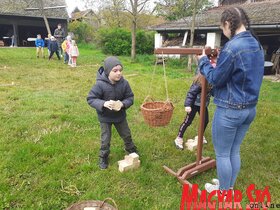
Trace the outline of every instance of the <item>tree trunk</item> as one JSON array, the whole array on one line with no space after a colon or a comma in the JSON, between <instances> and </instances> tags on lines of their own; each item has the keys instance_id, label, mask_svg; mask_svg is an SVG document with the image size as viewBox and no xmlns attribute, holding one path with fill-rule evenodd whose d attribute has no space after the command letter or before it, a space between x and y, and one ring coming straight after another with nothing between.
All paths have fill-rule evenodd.
<instances>
[{"instance_id":1,"label":"tree trunk","mask_svg":"<svg viewBox=\"0 0 280 210\"><path fill-rule=\"evenodd\" d=\"M195 24L196 12L197 4L197 0L193 0L194 4L192 5L194 6L193 8L192 21L191 30L190 45L189 43L190 47L189 45L190 48L193 47L194 38ZM187 66L188 71L192 71L192 69L193 55L189 55L188 58L188 68Z\"/></svg>"},{"instance_id":2,"label":"tree trunk","mask_svg":"<svg viewBox=\"0 0 280 210\"><path fill-rule=\"evenodd\" d=\"M130 43L132 43L131 48L131 57L132 61L134 61L136 57L136 21L135 18L132 22L132 26L131 37L132 41L131 39L132 42Z\"/></svg>"}]
</instances>

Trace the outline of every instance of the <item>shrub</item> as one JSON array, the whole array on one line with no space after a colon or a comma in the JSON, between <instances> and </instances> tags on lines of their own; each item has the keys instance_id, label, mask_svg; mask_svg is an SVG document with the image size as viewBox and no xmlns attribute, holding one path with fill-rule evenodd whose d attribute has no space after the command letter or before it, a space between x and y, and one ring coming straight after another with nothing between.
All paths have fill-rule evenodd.
<instances>
[{"instance_id":1,"label":"shrub","mask_svg":"<svg viewBox=\"0 0 280 210\"><path fill-rule=\"evenodd\" d=\"M79 42L83 42L87 43L91 41L92 41L93 37L93 33L94 33L93 27L89 25L89 24L85 22L73 21L74 22L70 22L68 26L68 31L73 32L76 40Z\"/></svg>"},{"instance_id":2,"label":"shrub","mask_svg":"<svg viewBox=\"0 0 280 210\"><path fill-rule=\"evenodd\" d=\"M103 52L107 54L120 55L130 55L131 49L131 33L129 30L121 28L107 29L109 28L101 28L97 33L96 39L97 45L101 48ZM139 54L150 54L153 52L154 46L154 42L153 33L140 30L142 31L137 31L136 38L136 53Z\"/></svg>"},{"instance_id":3,"label":"shrub","mask_svg":"<svg viewBox=\"0 0 280 210\"><path fill-rule=\"evenodd\" d=\"M154 48L154 32L147 32L143 30L138 30L136 36L136 53L139 54L153 54Z\"/></svg>"}]
</instances>

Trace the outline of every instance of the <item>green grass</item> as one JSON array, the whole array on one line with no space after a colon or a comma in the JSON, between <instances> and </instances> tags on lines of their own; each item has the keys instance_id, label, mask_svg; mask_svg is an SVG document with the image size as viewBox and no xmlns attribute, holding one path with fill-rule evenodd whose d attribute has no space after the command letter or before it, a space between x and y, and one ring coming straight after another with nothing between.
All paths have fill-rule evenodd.
<instances>
[{"instance_id":1,"label":"green grass","mask_svg":"<svg viewBox=\"0 0 280 210\"><path fill-rule=\"evenodd\" d=\"M95 80L96 72L102 61L106 56L91 46L80 48L81 55L78 59L78 65L77 69L72 69L55 59L51 61L35 58L35 49L29 48L0 48L0 184L0 209L63 209L78 201L85 200L103 200L108 197L113 198L122 210L155 209L179 209L182 190L181 186L175 178L169 175L163 170L162 166L167 165L175 170L184 165L194 162L196 158L195 153L185 150L180 152L174 148L173 140L176 136L177 130L185 115L183 105L186 92L190 86L193 74L189 73L182 67L167 63L167 71L169 91L169 96L174 103L175 109L171 123L167 127L157 128L151 128L146 125L140 112L140 107L148 93L155 59L151 56L139 56L137 63L131 63L129 57L120 57L124 64L124 75L130 83L135 95L135 104L127 111L128 119L134 140L141 154L141 168L132 172L122 173L118 171L117 161L124 158L123 143L114 128L111 145L110 164L108 170L101 171L97 165L98 159L100 130L95 111L86 104L86 97ZM242 145L242 168L235 187L243 192L243 204L249 203L245 192L249 184L254 183L259 190L269 186L273 204L280 203L280 180L279 147L280 107L279 84L264 80L257 109L257 116L248 133ZM157 66L154 82L151 89L153 98L159 100L166 100L162 66ZM192 184L197 182L202 190L205 183L216 177L216 170L210 170L189 180ZM205 135L209 142L204 148L203 155L214 158L214 152L211 140L211 122ZM185 139L194 137L198 129L198 117L187 131L185 135ZM211 120L215 106L212 102L209 107ZM15 86L2 86L14 82Z\"/></svg>"}]
</instances>

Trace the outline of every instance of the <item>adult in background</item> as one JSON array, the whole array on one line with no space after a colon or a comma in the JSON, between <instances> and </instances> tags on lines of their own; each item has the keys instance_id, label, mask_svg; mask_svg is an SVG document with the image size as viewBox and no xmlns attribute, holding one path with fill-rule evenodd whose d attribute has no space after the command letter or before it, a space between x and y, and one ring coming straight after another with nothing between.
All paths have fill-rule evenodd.
<instances>
[{"instance_id":1,"label":"adult in background","mask_svg":"<svg viewBox=\"0 0 280 210\"><path fill-rule=\"evenodd\" d=\"M17 45L17 39L15 35L13 34L11 37L11 43L10 47L16 47Z\"/></svg>"},{"instance_id":2,"label":"adult in background","mask_svg":"<svg viewBox=\"0 0 280 210\"><path fill-rule=\"evenodd\" d=\"M54 32L54 36L56 39L59 49L60 56L63 57L63 51L61 45L63 41L64 35L65 37L64 32L64 30L62 28L60 22L57 26L57 27Z\"/></svg>"},{"instance_id":3,"label":"adult in background","mask_svg":"<svg viewBox=\"0 0 280 210\"><path fill-rule=\"evenodd\" d=\"M241 166L240 153L240 146L250 125L254 119L256 114L256 107L258 99L264 71L264 55L262 47L257 39L251 31L247 31L246 28L250 29L250 22L248 16L242 8L236 7L227 8L222 14L221 19L221 28L224 34L229 40L224 46L219 55L216 68L213 68L205 54L198 56L200 73L204 75L209 83L213 85L214 95L214 101L216 108L212 125L212 136L216 157L218 179L215 180L214 184L206 183L205 188L209 193L215 190L219 193L225 195L231 191L234 187L235 182Z\"/></svg>"}]
</instances>

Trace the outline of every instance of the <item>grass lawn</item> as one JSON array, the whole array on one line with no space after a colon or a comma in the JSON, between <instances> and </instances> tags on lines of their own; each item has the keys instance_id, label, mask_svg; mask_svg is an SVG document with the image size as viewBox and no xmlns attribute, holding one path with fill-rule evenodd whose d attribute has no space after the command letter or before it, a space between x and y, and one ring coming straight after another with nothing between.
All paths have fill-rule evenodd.
<instances>
[{"instance_id":1,"label":"grass lawn","mask_svg":"<svg viewBox=\"0 0 280 210\"><path fill-rule=\"evenodd\" d=\"M124 65L124 75L130 83L135 95L135 103L128 111L127 116L134 140L140 151L141 167L133 172L122 173L118 171L117 161L123 159L125 154L122 141L114 128L111 145L110 164L108 170L100 170L98 166L99 141L100 131L96 113L86 102L86 97L90 89L95 82L96 72L102 61L106 56L96 49L89 47L80 48L81 55L78 59L78 67L73 69L55 59L51 61L36 58L34 48L0 48L0 186L0 209L63 209L81 200L103 200L108 197L113 198L121 210L160 210L164 209L168 210L179 209L181 200L182 188L176 179L165 172L161 166L167 165L175 170L196 160L195 153L187 150L181 151L175 149L173 141L176 136L178 128L185 116L183 104L186 92L191 84L193 73L187 73L183 67L177 67L173 64L167 63L167 71L169 90L169 96L174 103L175 108L172 120L168 126L159 128L151 128L145 124L140 111L140 107L148 93L154 64L152 56L140 56L137 63L130 63L130 57L120 57ZM243 193L243 206L249 202L246 193L247 187L251 184L255 184L257 189L263 189L268 185L272 203L280 205L280 166L279 162L280 150L279 130L280 126L280 83L273 83L264 79L257 109L257 116L250 128L241 148L242 162L242 168L235 187ZM163 69L159 65L152 87L152 96L158 100L166 100L163 77ZM216 170L214 169L190 179L190 183L197 183L202 190L205 183L216 177ZM203 147L203 156L209 156L215 159L211 138L211 122L205 133L208 144ZM198 117L186 132L185 139L192 138L196 135L198 128ZM212 102L209 106L211 121L215 107ZM13 82L14 86L4 86Z\"/></svg>"}]
</instances>

